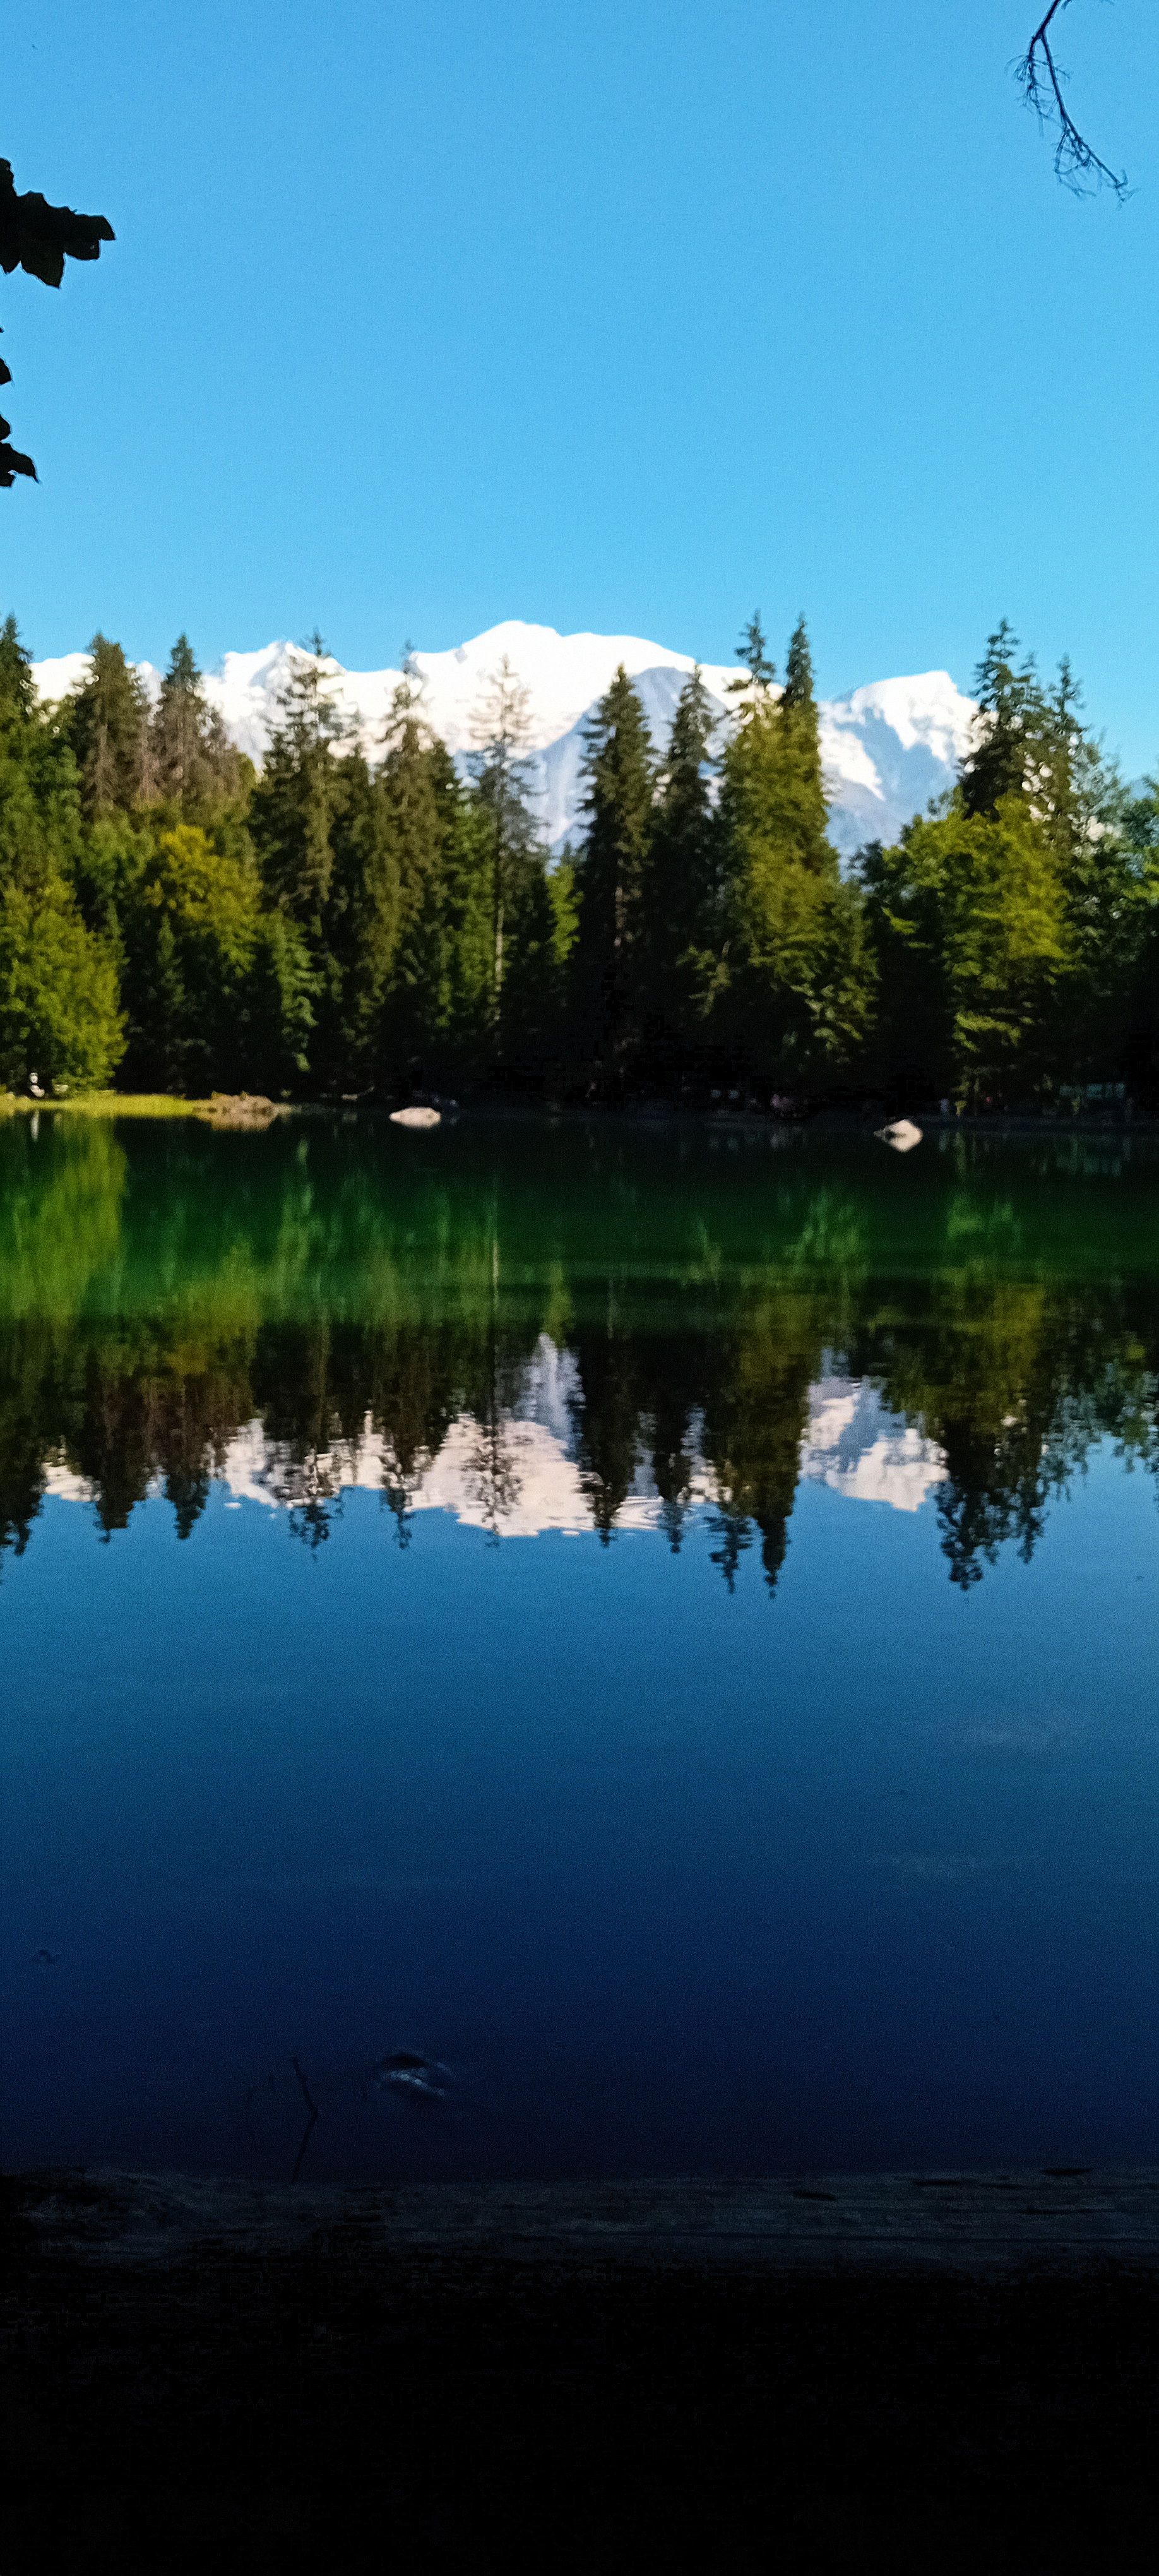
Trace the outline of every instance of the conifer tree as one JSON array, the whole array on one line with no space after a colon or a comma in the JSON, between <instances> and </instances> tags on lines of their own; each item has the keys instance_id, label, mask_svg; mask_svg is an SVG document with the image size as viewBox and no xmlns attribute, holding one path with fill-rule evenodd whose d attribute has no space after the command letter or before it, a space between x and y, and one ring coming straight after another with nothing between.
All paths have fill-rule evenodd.
<instances>
[{"instance_id":1,"label":"conifer tree","mask_svg":"<svg viewBox=\"0 0 1159 2576\"><path fill-rule=\"evenodd\" d=\"M188 638L182 633L174 645L149 728L149 775L153 793L163 802L177 807L189 818L240 794L244 775L242 759L226 736L219 712L207 704L202 676Z\"/></svg>"},{"instance_id":2,"label":"conifer tree","mask_svg":"<svg viewBox=\"0 0 1159 2576\"><path fill-rule=\"evenodd\" d=\"M133 811L146 785L148 740L147 701L139 673L127 663L122 647L98 632L89 649L89 670L65 705L63 724L79 770L83 807L89 819Z\"/></svg>"},{"instance_id":3,"label":"conifer tree","mask_svg":"<svg viewBox=\"0 0 1159 2576\"><path fill-rule=\"evenodd\" d=\"M0 882L18 882L30 891L55 875L72 882L82 849L82 824L75 763L59 723L38 703L29 655L20 638L15 618L9 616L0 630Z\"/></svg>"},{"instance_id":4,"label":"conifer tree","mask_svg":"<svg viewBox=\"0 0 1159 2576\"><path fill-rule=\"evenodd\" d=\"M585 731L587 836L577 877L579 916L575 953L581 1047L613 1088L624 1079L639 1048L641 1032L640 982L644 956L643 895L651 841L655 764L643 704L621 664Z\"/></svg>"},{"instance_id":5,"label":"conifer tree","mask_svg":"<svg viewBox=\"0 0 1159 2576\"><path fill-rule=\"evenodd\" d=\"M463 801L449 753L432 732L422 708L421 680L409 654L384 729L385 756L379 773L390 867L397 887L397 935L382 1025L380 1059L388 1079L405 1074L417 1079L438 1059L446 1036L450 996L445 874L446 844Z\"/></svg>"},{"instance_id":6,"label":"conifer tree","mask_svg":"<svg viewBox=\"0 0 1159 2576\"><path fill-rule=\"evenodd\" d=\"M486 685L471 727L476 748L471 760L475 800L489 857L492 942L491 983L495 1054L502 1057L504 988L515 911L521 895L527 896L529 880L542 866L538 848L538 830L532 802L532 764L528 753L530 696L505 654Z\"/></svg>"},{"instance_id":7,"label":"conifer tree","mask_svg":"<svg viewBox=\"0 0 1159 2576\"><path fill-rule=\"evenodd\" d=\"M715 711L698 665L686 680L677 703L661 770L644 886L643 904L648 1006L654 1041L666 1068L672 1070L704 1049L713 1011L726 984L729 967L727 929L722 910L721 836L712 787Z\"/></svg>"},{"instance_id":8,"label":"conifer tree","mask_svg":"<svg viewBox=\"0 0 1159 2576\"><path fill-rule=\"evenodd\" d=\"M1028 794L1045 757L1049 714L1032 655L1018 663L1019 640L1005 619L989 638L974 679L978 707L971 746L961 766L959 784L963 808L967 815L994 816L1003 797Z\"/></svg>"},{"instance_id":9,"label":"conifer tree","mask_svg":"<svg viewBox=\"0 0 1159 2576\"><path fill-rule=\"evenodd\" d=\"M1065 960L1056 988L1057 1028L1053 1045L1058 1062L1071 1077L1104 1081L1124 1069L1144 902L1139 860L1126 825L1127 798L1116 772L1082 722L1082 691L1065 656L1054 688L1046 696L1042 753L1031 784L1031 807L1043 822L1058 871L1065 918Z\"/></svg>"},{"instance_id":10,"label":"conifer tree","mask_svg":"<svg viewBox=\"0 0 1159 2576\"><path fill-rule=\"evenodd\" d=\"M108 1080L124 1049L114 947L87 927L75 900L74 877L83 844L75 763L57 720L37 702L29 657L11 616L0 630L0 1085L24 1088L34 1073L43 1088L101 1085Z\"/></svg>"},{"instance_id":11,"label":"conifer tree","mask_svg":"<svg viewBox=\"0 0 1159 2576\"><path fill-rule=\"evenodd\" d=\"M758 609L744 627L734 655L743 668L744 677L740 672L727 684L730 694L739 695L751 692L757 695L766 695L775 683L776 669L767 652L767 641Z\"/></svg>"},{"instance_id":12,"label":"conifer tree","mask_svg":"<svg viewBox=\"0 0 1159 2576\"><path fill-rule=\"evenodd\" d=\"M358 1093L373 1085L381 1016L395 957L399 913L397 865L387 825L384 796L361 749L354 747L335 759L332 783L331 872L325 920L327 969L316 1002L316 1028L311 1050L313 1069L323 1088Z\"/></svg>"},{"instance_id":13,"label":"conifer tree","mask_svg":"<svg viewBox=\"0 0 1159 2576\"><path fill-rule=\"evenodd\" d=\"M837 856L827 838L827 810L807 636L801 620L791 644L791 687L775 699L757 668L769 667L754 635L746 653L752 675L723 764L721 811L729 879L730 941L738 961L731 982L726 1025L743 1065L764 1080L807 1085L819 1081L852 1055L863 1034L868 1004L865 963L857 922L858 891L842 884Z\"/></svg>"},{"instance_id":14,"label":"conifer tree","mask_svg":"<svg viewBox=\"0 0 1159 2576\"><path fill-rule=\"evenodd\" d=\"M317 959L321 955L323 918L330 888L333 822L336 798L333 751L345 730L326 666L328 657L321 637L315 632L304 649L292 655L262 773L253 794L250 825L266 885L274 902L304 930Z\"/></svg>"}]
</instances>

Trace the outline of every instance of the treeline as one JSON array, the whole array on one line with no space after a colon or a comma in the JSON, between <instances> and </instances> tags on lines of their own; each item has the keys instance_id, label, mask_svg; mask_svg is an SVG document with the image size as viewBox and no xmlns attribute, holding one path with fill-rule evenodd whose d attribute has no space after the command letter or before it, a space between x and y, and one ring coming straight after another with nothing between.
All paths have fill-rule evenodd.
<instances>
[{"instance_id":1,"label":"treeline","mask_svg":"<svg viewBox=\"0 0 1159 2576\"><path fill-rule=\"evenodd\" d=\"M147 1089L385 1098L416 1087L628 1098L650 1091L693 1098L724 1085L801 1104L834 1097L1048 1104L1074 1085L1122 1080L1144 1099L1159 1091L1159 787L1131 796L1085 726L1069 667L1046 689L1005 625L991 638L978 675L979 720L954 793L844 875L829 837L810 647L801 621L779 686L758 619L744 632L730 723L723 729L698 671L688 677L664 748L653 745L640 697L621 668L587 726L583 841L552 863L536 820L526 691L504 663L484 696L465 777L427 721L417 674L403 676L373 759L344 729L317 644L293 665L261 773L228 742L183 636L152 706L120 647L97 635L81 685L55 708L38 705L28 656L11 618L0 634L0 1085Z\"/></svg>"}]
</instances>

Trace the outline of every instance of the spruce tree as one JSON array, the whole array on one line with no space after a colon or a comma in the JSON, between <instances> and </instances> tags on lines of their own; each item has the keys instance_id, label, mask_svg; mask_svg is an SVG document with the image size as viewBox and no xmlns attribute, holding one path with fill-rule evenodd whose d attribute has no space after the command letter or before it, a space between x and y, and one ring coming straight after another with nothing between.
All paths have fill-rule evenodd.
<instances>
[{"instance_id":1,"label":"spruce tree","mask_svg":"<svg viewBox=\"0 0 1159 2576\"><path fill-rule=\"evenodd\" d=\"M87 1087L107 1081L123 1050L114 943L92 932L76 903L75 884L83 843L75 763L56 714L38 705L29 657L11 617L0 630L0 1086L24 1087L34 1072L43 1087Z\"/></svg>"},{"instance_id":2,"label":"spruce tree","mask_svg":"<svg viewBox=\"0 0 1159 2576\"><path fill-rule=\"evenodd\" d=\"M475 749L471 759L474 794L489 860L491 931L491 987L495 1055L503 1057L504 988L516 905L542 864L538 848L538 828L532 800L533 765L529 755L530 697L506 655L486 684L472 726Z\"/></svg>"},{"instance_id":3,"label":"spruce tree","mask_svg":"<svg viewBox=\"0 0 1159 2576\"><path fill-rule=\"evenodd\" d=\"M686 680L677 703L660 775L644 888L644 942L649 1020L660 1069L671 1073L702 1052L728 972L721 880L721 836L712 787L715 711L698 665Z\"/></svg>"},{"instance_id":4,"label":"spruce tree","mask_svg":"<svg viewBox=\"0 0 1159 2576\"><path fill-rule=\"evenodd\" d=\"M373 1085L381 1013L393 966L398 934L398 880L382 792L361 749L355 747L335 759L332 778L331 871L325 922L326 965L315 1002L316 1030L311 1050L314 1069L324 1089L359 1093Z\"/></svg>"},{"instance_id":5,"label":"spruce tree","mask_svg":"<svg viewBox=\"0 0 1159 2576\"><path fill-rule=\"evenodd\" d=\"M775 699L766 685L747 690L723 764L721 819L726 851L730 950L736 959L725 1022L741 1066L766 1081L808 1087L826 1078L854 1053L863 1035L869 1003L866 966L857 922L858 890L843 886L837 857L827 837L827 811L808 641L802 620L791 644L791 688Z\"/></svg>"},{"instance_id":6,"label":"spruce tree","mask_svg":"<svg viewBox=\"0 0 1159 2576\"><path fill-rule=\"evenodd\" d=\"M1055 686L1046 696L1043 748L1032 783L1032 808L1044 825L1058 871L1065 917L1065 961L1056 990L1057 1025L1054 1048L1060 1072L1101 1082L1123 1071L1132 1011L1132 996L1145 904L1137 855L1126 824L1127 798L1116 772L1082 722L1082 690L1064 656Z\"/></svg>"},{"instance_id":7,"label":"spruce tree","mask_svg":"<svg viewBox=\"0 0 1159 2576\"><path fill-rule=\"evenodd\" d=\"M961 766L959 784L962 806L967 815L994 816L1003 797L1028 793L1044 757L1049 713L1032 656L1018 662L1019 640L1005 619L990 637L974 678L978 709L971 746Z\"/></svg>"},{"instance_id":8,"label":"spruce tree","mask_svg":"<svg viewBox=\"0 0 1159 2576\"><path fill-rule=\"evenodd\" d=\"M317 632L303 649L292 656L261 776L254 791L249 822L271 900L303 928L316 954L320 954L332 866L332 831L336 799L333 752L346 730L325 665L329 656Z\"/></svg>"},{"instance_id":9,"label":"spruce tree","mask_svg":"<svg viewBox=\"0 0 1159 2576\"><path fill-rule=\"evenodd\" d=\"M0 630L0 883L15 882L32 892L53 877L74 883L82 853L82 823L75 762L58 717L38 703L29 654L21 641L15 619L10 616Z\"/></svg>"},{"instance_id":10,"label":"spruce tree","mask_svg":"<svg viewBox=\"0 0 1159 2576\"><path fill-rule=\"evenodd\" d=\"M445 866L448 835L458 817L462 796L448 751L431 731L422 708L421 680L408 654L384 730L385 756L379 773L388 861L397 889L397 934L388 990L380 1026L379 1061L386 1080L420 1080L441 1061L446 1035L450 998Z\"/></svg>"},{"instance_id":11,"label":"spruce tree","mask_svg":"<svg viewBox=\"0 0 1159 2576\"><path fill-rule=\"evenodd\" d=\"M584 1056L615 1089L625 1080L639 1051L642 1018L640 992L644 955L644 888L651 842L655 765L643 704L621 664L584 733L587 833L577 877L579 920L575 952L580 1038Z\"/></svg>"},{"instance_id":12,"label":"spruce tree","mask_svg":"<svg viewBox=\"0 0 1159 2576\"><path fill-rule=\"evenodd\" d=\"M207 704L202 676L188 638L182 633L174 645L149 728L149 775L153 794L191 819L240 794L245 773L241 758L226 736L219 712Z\"/></svg>"},{"instance_id":13,"label":"spruce tree","mask_svg":"<svg viewBox=\"0 0 1159 2576\"><path fill-rule=\"evenodd\" d=\"M89 671L65 704L64 727L79 770L83 807L89 819L133 811L146 785L148 742L147 700L139 674L127 662L122 647L97 632L89 649Z\"/></svg>"},{"instance_id":14,"label":"spruce tree","mask_svg":"<svg viewBox=\"0 0 1159 2576\"><path fill-rule=\"evenodd\" d=\"M760 611L756 610L743 629L734 656L743 665L744 677L739 673L727 684L730 694L740 695L751 691L757 695L766 695L776 681L776 669L767 652L767 639L761 623Z\"/></svg>"}]
</instances>

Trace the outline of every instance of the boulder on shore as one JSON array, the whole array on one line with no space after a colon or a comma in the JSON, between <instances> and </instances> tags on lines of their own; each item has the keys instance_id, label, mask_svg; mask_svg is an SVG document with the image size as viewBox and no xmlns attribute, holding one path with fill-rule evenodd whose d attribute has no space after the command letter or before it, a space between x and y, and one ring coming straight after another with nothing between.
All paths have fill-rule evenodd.
<instances>
[{"instance_id":1,"label":"boulder on shore","mask_svg":"<svg viewBox=\"0 0 1159 2576\"><path fill-rule=\"evenodd\" d=\"M908 1152L922 1141L922 1130L911 1120L903 1118L875 1131L879 1140L885 1142L898 1152Z\"/></svg>"},{"instance_id":2,"label":"boulder on shore","mask_svg":"<svg viewBox=\"0 0 1159 2576\"><path fill-rule=\"evenodd\" d=\"M412 1129L431 1129L441 1124L441 1112L429 1106L411 1105L389 1113L391 1122Z\"/></svg>"}]
</instances>

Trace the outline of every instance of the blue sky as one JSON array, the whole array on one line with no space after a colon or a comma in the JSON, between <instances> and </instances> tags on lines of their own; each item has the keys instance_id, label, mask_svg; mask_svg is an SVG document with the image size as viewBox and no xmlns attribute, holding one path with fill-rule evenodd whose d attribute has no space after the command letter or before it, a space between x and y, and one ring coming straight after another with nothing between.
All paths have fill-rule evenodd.
<instances>
[{"instance_id":1,"label":"blue sky","mask_svg":"<svg viewBox=\"0 0 1159 2576\"><path fill-rule=\"evenodd\" d=\"M1077 110L1137 185L1130 203L1077 203L1060 189L1009 73L1035 6L1028 0L407 0L197 0L48 0L6 36L4 150L20 184L110 215L118 243L55 296L27 280L0 281L13 436L37 456L42 484L1 495L4 591L37 655L75 648L99 625L158 660L184 625L203 659L319 626L344 662L370 667L395 658L403 638L442 648L506 616L644 635L721 660L757 601L778 643L804 605L825 691L940 664L967 683L987 629L1006 613L1048 665L1068 648L1086 680L1089 708L1134 772L1159 757L1159 418L1159 15L1147 0L1074 0L1061 37Z\"/></svg>"}]
</instances>

